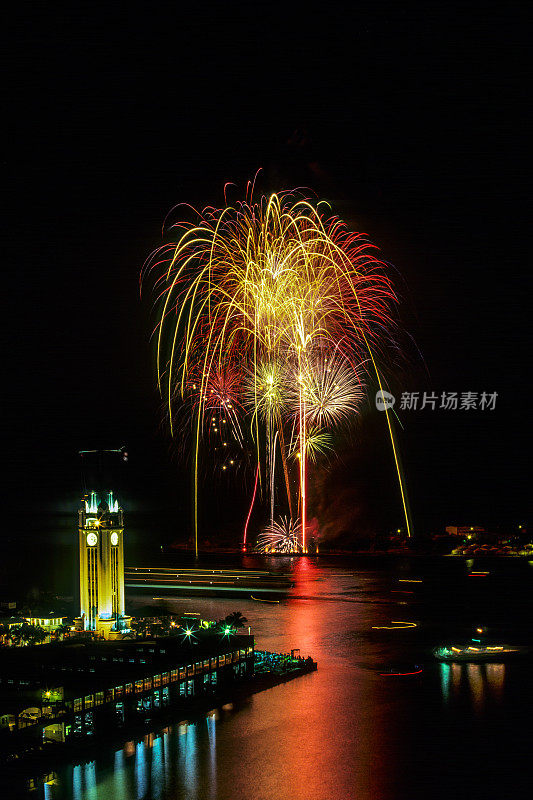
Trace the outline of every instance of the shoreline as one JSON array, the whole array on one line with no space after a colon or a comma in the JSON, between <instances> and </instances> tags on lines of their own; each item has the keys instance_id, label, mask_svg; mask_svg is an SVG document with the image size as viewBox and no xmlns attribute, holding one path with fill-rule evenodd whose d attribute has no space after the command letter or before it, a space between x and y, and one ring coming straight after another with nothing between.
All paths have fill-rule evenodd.
<instances>
[{"instance_id":1,"label":"shoreline","mask_svg":"<svg viewBox=\"0 0 533 800\"><path fill-rule=\"evenodd\" d=\"M386 556L395 557L449 558L449 557L470 559L481 558L508 559L513 558L533 559L533 553L515 553L501 554L491 553L469 554L425 552L410 550L393 550L386 551L372 550L350 551L352 550L322 551L315 553L267 553L243 552L239 550L229 550L199 550L198 562L202 556L238 556L263 558L267 559L276 558L286 559L301 558L322 558L351 556L352 557L382 557ZM187 554L194 558L194 553L190 551L183 551L182 554ZM167 551L164 555L172 555Z\"/></svg>"}]
</instances>

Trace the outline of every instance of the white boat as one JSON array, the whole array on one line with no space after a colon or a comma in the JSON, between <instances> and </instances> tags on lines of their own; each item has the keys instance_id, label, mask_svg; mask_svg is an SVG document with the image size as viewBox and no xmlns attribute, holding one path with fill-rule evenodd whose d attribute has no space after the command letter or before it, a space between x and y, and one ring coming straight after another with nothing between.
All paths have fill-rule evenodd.
<instances>
[{"instance_id":1,"label":"white boat","mask_svg":"<svg viewBox=\"0 0 533 800\"><path fill-rule=\"evenodd\" d=\"M433 653L436 658L441 661L459 662L498 661L525 655L531 653L531 647L515 646L505 644L499 645L480 645L478 646L471 645L463 646L441 646L434 649Z\"/></svg>"}]
</instances>

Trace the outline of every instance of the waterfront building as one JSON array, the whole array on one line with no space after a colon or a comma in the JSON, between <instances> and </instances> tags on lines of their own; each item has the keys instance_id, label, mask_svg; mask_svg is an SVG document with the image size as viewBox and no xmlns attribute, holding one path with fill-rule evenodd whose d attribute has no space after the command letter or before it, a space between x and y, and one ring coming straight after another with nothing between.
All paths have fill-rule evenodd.
<instances>
[{"instance_id":1,"label":"waterfront building","mask_svg":"<svg viewBox=\"0 0 533 800\"><path fill-rule=\"evenodd\" d=\"M62 634L69 627L66 623L66 617L54 611L34 607L24 616L0 616L0 645L29 644L41 644L45 642L50 642L53 637L57 636L58 629Z\"/></svg>"},{"instance_id":2,"label":"waterfront building","mask_svg":"<svg viewBox=\"0 0 533 800\"><path fill-rule=\"evenodd\" d=\"M470 526L459 526L453 525L445 527L446 533L455 536L471 539L486 533L486 529L478 525Z\"/></svg>"},{"instance_id":3,"label":"waterfront building","mask_svg":"<svg viewBox=\"0 0 533 800\"><path fill-rule=\"evenodd\" d=\"M105 498L99 498L93 490L84 500L79 511L79 570L80 592L80 616L74 623L78 630L91 631L106 639L119 638L129 631L131 619L125 612L124 573L124 534L123 511L110 491Z\"/></svg>"},{"instance_id":4,"label":"waterfront building","mask_svg":"<svg viewBox=\"0 0 533 800\"><path fill-rule=\"evenodd\" d=\"M55 631L62 626L67 618L53 611L36 608L32 608L30 614L23 617L21 621L25 621L31 625L42 627L45 633L49 634Z\"/></svg>"},{"instance_id":5,"label":"waterfront building","mask_svg":"<svg viewBox=\"0 0 533 800\"><path fill-rule=\"evenodd\" d=\"M254 637L212 628L173 636L150 639L93 642L82 638L30 648L8 648L0 661L0 750L16 753L43 741L62 742L96 736L163 714L166 708L193 709L212 697L223 698L227 690L254 675Z\"/></svg>"}]
</instances>

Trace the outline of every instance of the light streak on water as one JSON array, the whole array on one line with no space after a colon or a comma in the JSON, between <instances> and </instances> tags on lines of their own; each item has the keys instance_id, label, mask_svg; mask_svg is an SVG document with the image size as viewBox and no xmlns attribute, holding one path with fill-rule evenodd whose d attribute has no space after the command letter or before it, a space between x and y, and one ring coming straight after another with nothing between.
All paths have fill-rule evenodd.
<instances>
[{"instance_id":1,"label":"light streak on water","mask_svg":"<svg viewBox=\"0 0 533 800\"><path fill-rule=\"evenodd\" d=\"M484 704L484 684L480 664L469 663L466 668L469 685L472 697L473 708L478 712L481 710Z\"/></svg>"},{"instance_id":2,"label":"light streak on water","mask_svg":"<svg viewBox=\"0 0 533 800\"><path fill-rule=\"evenodd\" d=\"M216 746L216 721L217 717L215 712L207 717L206 721L209 744L209 759L210 781L209 779L210 792L212 800L216 800L217 794L217 769Z\"/></svg>"},{"instance_id":3,"label":"light streak on water","mask_svg":"<svg viewBox=\"0 0 533 800\"><path fill-rule=\"evenodd\" d=\"M490 664L487 664L486 668L487 680L489 688L494 697L499 701L502 699L504 690L505 672L505 664L501 663L494 663Z\"/></svg>"},{"instance_id":4,"label":"light streak on water","mask_svg":"<svg viewBox=\"0 0 533 800\"><path fill-rule=\"evenodd\" d=\"M161 797L165 784L165 780L166 766L164 754L164 735L160 735L154 741L152 751L151 786L151 797L157 800Z\"/></svg>"},{"instance_id":5,"label":"light streak on water","mask_svg":"<svg viewBox=\"0 0 533 800\"><path fill-rule=\"evenodd\" d=\"M73 769L72 788L73 786L73 800L82 800L82 786L81 765L76 765Z\"/></svg>"},{"instance_id":6,"label":"light streak on water","mask_svg":"<svg viewBox=\"0 0 533 800\"><path fill-rule=\"evenodd\" d=\"M440 663L440 671L441 685L442 697L446 705L449 701L450 690L451 672L450 665L445 663Z\"/></svg>"},{"instance_id":7,"label":"light streak on water","mask_svg":"<svg viewBox=\"0 0 533 800\"><path fill-rule=\"evenodd\" d=\"M142 800L147 794L149 786L147 773L148 769L147 758L147 749L144 742L138 742L136 749L135 778L136 786L136 796L138 800Z\"/></svg>"}]
</instances>

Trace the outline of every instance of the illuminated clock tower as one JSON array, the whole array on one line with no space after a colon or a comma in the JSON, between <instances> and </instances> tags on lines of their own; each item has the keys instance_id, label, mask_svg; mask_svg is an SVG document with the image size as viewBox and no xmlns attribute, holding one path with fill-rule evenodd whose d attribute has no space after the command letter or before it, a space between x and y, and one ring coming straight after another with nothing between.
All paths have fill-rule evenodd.
<instances>
[{"instance_id":1,"label":"illuminated clock tower","mask_svg":"<svg viewBox=\"0 0 533 800\"><path fill-rule=\"evenodd\" d=\"M92 631L106 638L118 638L129 630L131 617L125 615L124 583L123 512L112 492L108 493L105 499L99 499L95 491L84 500L79 512L80 599L80 617L76 626L83 630Z\"/></svg>"}]
</instances>

